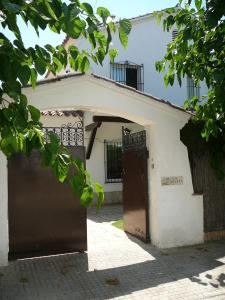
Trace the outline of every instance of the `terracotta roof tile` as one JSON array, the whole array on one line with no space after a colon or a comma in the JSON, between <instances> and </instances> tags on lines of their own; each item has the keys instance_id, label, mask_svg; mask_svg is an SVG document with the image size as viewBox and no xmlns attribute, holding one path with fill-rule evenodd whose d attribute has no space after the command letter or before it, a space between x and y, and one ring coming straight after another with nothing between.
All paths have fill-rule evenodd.
<instances>
[{"instance_id":1,"label":"terracotta roof tile","mask_svg":"<svg viewBox=\"0 0 225 300\"><path fill-rule=\"evenodd\" d=\"M72 110L45 110L47 111L42 111L41 114L43 116L60 117L64 116L69 117L76 117L80 116L78 117L83 117L83 113L82 111Z\"/></svg>"}]
</instances>

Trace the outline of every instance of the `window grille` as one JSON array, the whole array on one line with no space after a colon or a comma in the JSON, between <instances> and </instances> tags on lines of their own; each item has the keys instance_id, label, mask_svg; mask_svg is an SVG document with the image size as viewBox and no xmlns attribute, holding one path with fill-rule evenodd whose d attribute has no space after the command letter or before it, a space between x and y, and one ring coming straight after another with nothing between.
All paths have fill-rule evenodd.
<instances>
[{"instance_id":1,"label":"window grille","mask_svg":"<svg viewBox=\"0 0 225 300\"><path fill-rule=\"evenodd\" d=\"M176 40L175 39L178 35L178 30L176 29L175 28L172 32L172 41Z\"/></svg>"},{"instance_id":2,"label":"window grille","mask_svg":"<svg viewBox=\"0 0 225 300\"><path fill-rule=\"evenodd\" d=\"M131 62L125 61L126 62L115 63L111 63L110 66L110 78L116 82L130 86L140 91L144 91L144 68L143 64L141 65L136 64Z\"/></svg>"},{"instance_id":3,"label":"window grille","mask_svg":"<svg viewBox=\"0 0 225 300\"><path fill-rule=\"evenodd\" d=\"M190 99L194 97L194 96L198 96L196 97L200 98L200 85L199 85L196 87L194 83L194 80L188 76L187 79L187 93L188 99Z\"/></svg>"},{"instance_id":4,"label":"window grille","mask_svg":"<svg viewBox=\"0 0 225 300\"><path fill-rule=\"evenodd\" d=\"M122 141L106 141L105 139L104 143L105 149L105 181L108 183L122 182Z\"/></svg>"}]
</instances>

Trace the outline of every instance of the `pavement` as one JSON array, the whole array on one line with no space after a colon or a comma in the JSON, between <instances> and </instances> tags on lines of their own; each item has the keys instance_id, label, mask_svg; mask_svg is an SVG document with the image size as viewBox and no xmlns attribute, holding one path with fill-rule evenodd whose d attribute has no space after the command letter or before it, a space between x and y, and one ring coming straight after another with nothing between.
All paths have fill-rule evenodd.
<instances>
[{"instance_id":1,"label":"pavement","mask_svg":"<svg viewBox=\"0 0 225 300\"><path fill-rule=\"evenodd\" d=\"M122 210L120 206L115 205L104 207L98 216L93 208L88 213L88 253L78 253L13 261L6 267L0 268L0 300L47 300L126 299L174 300L179 299L185 300L204 299L216 299L225 300L225 241L218 241L196 246L159 250L149 244L145 244L111 225L111 222L122 218Z\"/></svg>"}]
</instances>

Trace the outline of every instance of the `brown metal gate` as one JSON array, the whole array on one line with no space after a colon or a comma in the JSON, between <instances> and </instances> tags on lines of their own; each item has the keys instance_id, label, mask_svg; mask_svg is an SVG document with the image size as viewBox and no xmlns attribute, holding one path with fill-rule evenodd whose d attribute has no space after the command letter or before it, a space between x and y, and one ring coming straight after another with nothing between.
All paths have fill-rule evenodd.
<instances>
[{"instance_id":1,"label":"brown metal gate","mask_svg":"<svg viewBox=\"0 0 225 300\"><path fill-rule=\"evenodd\" d=\"M123 131L123 192L124 230L129 233L137 237L146 242L149 242L150 238L149 233L149 216L148 193L148 169L147 165L148 155L148 151L146 145L146 131L142 131L137 133L131 134L125 134Z\"/></svg>"},{"instance_id":2,"label":"brown metal gate","mask_svg":"<svg viewBox=\"0 0 225 300\"><path fill-rule=\"evenodd\" d=\"M9 258L20 258L80 251L87 251L87 212L85 208L79 204L79 200L75 198L68 183L60 184L48 169L42 169L40 162L40 154L35 150L28 158L22 155L14 155L8 162L8 191L9 237ZM83 144L83 134L81 125L70 127L57 130L47 129L45 130L57 132L63 145L67 145L72 155L81 159L85 162L85 147L78 144ZM75 128L75 132L71 131Z\"/></svg>"}]
</instances>

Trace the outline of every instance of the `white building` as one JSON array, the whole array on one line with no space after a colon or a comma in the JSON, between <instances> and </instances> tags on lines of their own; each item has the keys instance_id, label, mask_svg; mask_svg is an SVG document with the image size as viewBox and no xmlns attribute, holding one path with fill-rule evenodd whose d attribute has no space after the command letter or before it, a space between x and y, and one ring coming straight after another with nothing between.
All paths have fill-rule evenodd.
<instances>
[{"instance_id":1,"label":"white building","mask_svg":"<svg viewBox=\"0 0 225 300\"><path fill-rule=\"evenodd\" d=\"M113 202L121 201L123 188L122 179L121 151L122 133L122 126L128 134L146 130L146 146L150 155L147 161L148 175L146 179L148 186L147 205L148 227L152 243L161 248L193 244L203 242L203 200L201 195L193 195L193 188L187 150L180 140L180 130L191 116L179 107L187 97L187 93L196 92L201 94L205 93L203 87L197 90L188 89L186 80L180 88L177 83L172 87L165 88L162 74L158 74L155 70L155 61L160 60L166 52L167 44L172 40L172 32L164 33L161 26L157 25L155 17L151 14L131 19L132 29L129 39L129 46L127 50L122 49L117 37L113 38L113 47L119 48L119 54L113 66L106 57L103 68L92 64L90 72L101 76L71 74L50 80L52 76L37 87L35 91L28 87L24 90L32 104L37 106L42 112L42 122L44 127L60 127L64 124L74 124L77 120L72 111L82 111L85 131L84 138L84 144L87 149L87 158L86 165L93 179L103 184L106 195L106 201ZM1 180L0 207L1 214L0 223L0 264L5 264L7 260L8 247L7 192L7 168L5 159L1 156L0 176ZM65 46L74 42L79 48L87 48L87 42L82 39L75 41L66 39ZM112 143L114 147L115 158L110 157ZM120 81L120 85L109 79ZM70 111L67 115L61 111ZM65 73L71 73L67 69ZM130 86L126 88L123 84ZM168 100L176 105L170 104Z\"/></svg>"},{"instance_id":2,"label":"white building","mask_svg":"<svg viewBox=\"0 0 225 300\"><path fill-rule=\"evenodd\" d=\"M105 59L102 66L91 62L91 66L89 72L95 74L111 79L115 81L132 87L138 90L151 95L155 97L169 101L174 104L181 106L187 98L196 95L201 96L205 94L206 88L203 82L199 88L194 88L193 81L189 79L184 78L181 88L176 81L173 87L165 87L163 78L164 74L157 72L155 68L155 62L163 58L166 52L167 46L176 35L176 29L170 32L164 32L162 24L158 24L154 14L148 14L130 19L132 25L132 29L129 38L128 48L124 49L119 40L118 34L113 36L112 48L117 48L119 53L112 65L108 55ZM110 173L110 167L107 163L107 144L122 142L122 125L134 132L144 129L136 124L110 123L103 123L97 132L90 158L87 159L87 167L93 178L102 184L106 193L107 202L117 202L122 200L121 192L122 188L121 178L107 178L107 166ZM83 38L79 38L78 40L66 39L64 43L65 47L75 44L80 49L91 49L87 40ZM87 125L93 122L93 114L86 112L84 115L84 124ZM87 147L91 133L85 131L85 146ZM60 75L71 74L69 65L66 70L60 73ZM43 123L47 126L50 118L43 118ZM51 123L55 120L58 124L57 118L53 117ZM50 73L48 78L52 77ZM116 174L110 174L113 177Z\"/></svg>"},{"instance_id":3,"label":"white building","mask_svg":"<svg viewBox=\"0 0 225 300\"><path fill-rule=\"evenodd\" d=\"M117 57L115 59L115 64L111 64L108 55L103 62L103 67L92 62L89 72L105 77L110 78L120 83L129 85L139 90L152 95L155 97L169 101L177 105L182 106L184 102L187 98L195 95L200 96L205 95L207 90L205 84L202 82L198 89L194 88L193 81L185 77L180 88L178 82L175 82L173 87L169 86L165 87L163 78L165 74L161 73L158 73L155 68L155 63L163 58L167 50L167 46L176 36L177 32L176 28L168 33L163 31L162 21L159 25L154 14L150 13L142 16L135 17L131 19L132 29L129 35L128 49L124 49L119 40L118 34L114 34L111 46L113 48L117 48L119 52ZM87 40L82 37L75 41L71 39L65 39L65 46L67 47L72 44L74 44L80 49L90 49L90 46ZM70 70L68 66L66 73L70 73ZM60 75L65 74L65 72L61 72Z\"/></svg>"}]
</instances>

